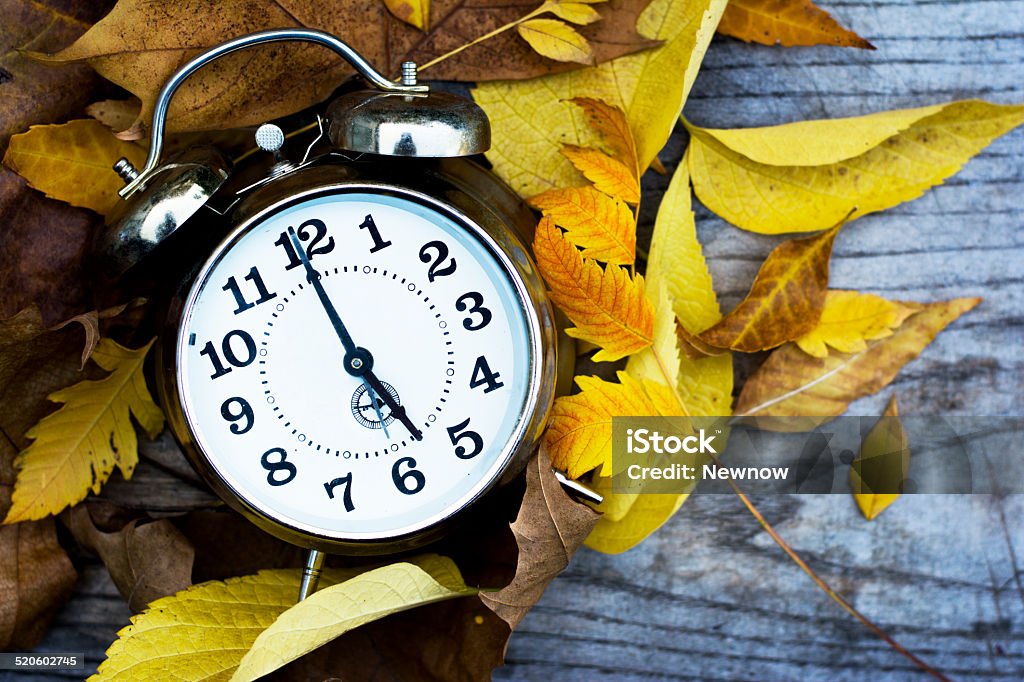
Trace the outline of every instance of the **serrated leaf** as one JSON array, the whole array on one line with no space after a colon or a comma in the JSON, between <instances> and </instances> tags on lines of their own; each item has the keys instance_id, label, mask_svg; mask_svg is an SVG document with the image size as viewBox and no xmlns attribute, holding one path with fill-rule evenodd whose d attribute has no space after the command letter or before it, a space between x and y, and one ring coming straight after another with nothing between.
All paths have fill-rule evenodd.
<instances>
[{"instance_id":1,"label":"serrated leaf","mask_svg":"<svg viewBox=\"0 0 1024 682\"><path fill-rule=\"evenodd\" d=\"M919 355L941 330L980 302L979 298L961 298L943 302L924 304L921 311L912 315L890 336L868 343L865 350L853 354L835 353L825 358L813 358L792 343L775 350L744 385L736 406L736 416L819 417L831 418L842 414L853 400L877 392L890 383L902 367Z\"/></svg>"},{"instance_id":2,"label":"serrated leaf","mask_svg":"<svg viewBox=\"0 0 1024 682\"><path fill-rule=\"evenodd\" d=\"M116 466L125 478L130 478L138 461L136 434L130 415L134 417L150 438L155 438L163 426L163 415L150 396L143 374L143 363L152 342L137 350L127 349L108 339L102 339L92 354L92 361L112 374L98 381L84 381L50 395L49 400L65 404L60 409L44 418L26 433L34 442L19 454L15 462L18 473L10 509L3 523L44 518L82 500L90 490L97 494Z\"/></svg>"},{"instance_id":3,"label":"serrated leaf","mask_svg":"<svg viewBox=\"0 0 1024 682\"><path fill-rule=\"evenodd\" d=\"M654 307L653 342L650 346L630 356L626 368L627 373L639 380L648 379L675 387L679 380L680 354L676 332L676 319L666 285L663 280L657 279L652 287L649 279L647 288L651 295Z\"/></svg>"},{"instance_id":4,"label":"serrated leaf","mask_svg":"<svg viewBox=\"0 0 1024 682\"><path fill-rule=\"evenodd\" d=\"M549 216L541 218L536 231L533 246L539 269L550 291L552 300L576 326L565 331L569 335L598 345L601 349L593 358L597 361L613 361L649 346L653 340L653 308L644 291L644 279L639 273L632 276L620 266L610 265L603 269L594 261L583 258L579 251L563 236Z\"/></svg>"},{"instance_id":5,"label":"serrated leaf","mask_svg":"<svg viewBox=\"0 0 1024 682\"><path fill-rule=\"evenodd\" d=\"M628 167L632 169L634 174L639 174L637 152L632 131L622 109L599 99L587 97L575 97L569 101L578 106L583 114L587 124L612 150L616 158Z\"/></svg>"},{"instance_id":6,"label":"serrated leaf","mask_svg":"<svg viewBox=\"0 0 1024 682\"><path fill-rule=\"evenodd\" d=\"M529 20L516 25L517 32L535 51L545 57L562 62L575 62L585 64L594 64L593 53L586 39L571 26L561 20L540 18Z\"/></svg>"},{"instance_id":7,"label":"serrated leaf","mask_svg":"<svg viewBox=\"0 0 1024 682\"><path fill-rule=\"evenodd\" d=\"M383 0L386 7L391 14L396 18L410 25L423 31L427 31L429 26L430 0Z\"/></svg>"},{"instance_id":8,"label":"serrated leaf","mask_svg":"<svg viewBox=\"0 0 1024 682\"><path fill-rule=\"evenodd\" d=\"M874 340L891 335L892 331L919 308L884 299L876 295L842 290L832 290L827 293L821 316L815 327L794 341L802 350L810 355L820 358L827 356L829 346L841 352L852 353L866 349L866 341Z\"/></svg>"},{"instance_id":9,"label":"serrated leaf","mask_svg":"<svg viewBox=\"0 0 1024 682\"><path fill-rule=\"evenodd\" d=\"M49 197L80 207L88 208L106 216L121 200L117 193L125 184L111 168L123 156L139 167L145 163L146 151L135 144L118 140L108 128L97 120L83 119L59 125L33 125L28 132L13 136L2 162L27 180L32 187L43 192Z\"/></svg>"},{"instance_id":10,"label":"serrated leaf","mask_svg":"<svg viewBox=\"0 0 1024 682\"><path fill-rule=\"evenodd\" d=\"M591 187L579 187L545 192L530 199L530 204L552 218L556 225L566 230L565 236L571 242L582 249L583 257L618 265L630 265L635 261L636 225L632 212L625 203Z\"/></svg>"},{"instance_id":11,"label":"serrated leaf","mask_svg":"<svg viewBox=\"0 0 1024 682\"><path fill-rule=\"evenodd\" d=\"M800 46L828 45L866 49L874 49L870 42L842 26L827 12L818 7L810 0L730 0L717 29L719 33L743 40L767 45Z\"/></svg>"},{"instance_id":12,"label":"serrated leaf","mask_svg":"<svg viewBox=\"0 0 1024 682\"><path fill-rule=\"evenodd\" d=\"M849 119L813 122L816 133L805 145L793 146L796 164L780 163L789 147L776 145L771 164L761 163L730 147L730 131L709 131L690 125L691 141L686 155L697 196L709 209L740 228L766 234L811 231L830 227L846 217L853 218L888 208L922 195L927 189L942 182L995 139L1024 122L1024 105L998 105L974 99L942 105L935 113L926 114L932 108L892 112L894 126L906 125L908 117L920 112L926 115L896 134L856 156L821 165L805 166L811 139L817 147L833 146L834 141L849 137ZM853 132L877 131L884 122L884 115L876 114L870 125L858 126ZM791 133L776 131L767 134L781 140ZM848 139L840 145L847 150L859 144Z\"/></svg>"},{"instance_id":13,"label":"serrated leaf","mask_svg":"<svg viewBox=\"0 0 1024 682\"><path fill-rule=\"evenodd\" d=\"M588 25L598 21L602 18L599 13L587 3L579 2L552 2L548 1L545 5L543 9L566 21L580 25Z\"/></svg>"},{"instance_id":14,"label":"serrated leaf","mask_svg":"<svg viewBox=\"0 0 1024 682\"><path fill-rule=\"evenodd\" d=\"M818 235L785 241L772 251L761 267L748 294L726 317L699 336L701 340L714 346L747 352L754 352L771 348L800 337L815 327L825 302L829 275L829 263L834 240L841 227L837 226Z\"/></svg>"},{"instance_id":15,"label":"serrated leaf","mask_svg":"<svg viewBox=\"0 0 1024 682\"><path fill-rule=\"evenodd\" d=\"M562 148L562 153L597 189L614 197L619 198L631 204L637 204L640 200L640 184L635 169L631 169L620 161L599 150L571 145L567 145Z\"/></svg>"},{"instance_id":16,"label":"serrated leaf","mask_svg":"<svg viewBox=\"0 0 1024 682\"><path fill-rule=\"evenodd\" d=\"M584 114L566 100L578 97L597 98L622 109L633 133L640 169L647 168L671 134L726 1L722 0L653 0L636 23L637 31L645 37L665 41L661 47L614 60L591 69L526 81L483 84L473 90L474 99L486 111L492 123L492 146L487 155L499 175L524 196L533 196L549 189L584 184L568 160L556 153L564 143L590 146L596 135L586 124Z\"/></svg>"},{"instance_id":17,"label":"serrated leaf","mask_svg":"<svg viewBox=\"0 0 1024 682\"><path fill-rule=\"evenodd\" d=\"M898 491L908 475L910 463L909 440L900 420L895 394L890 399L882 415L863 440L858 455L852 463L849 476L854 498L863 515L869 520L873 520L899 497Z\"/></svg>"}]
</instances>

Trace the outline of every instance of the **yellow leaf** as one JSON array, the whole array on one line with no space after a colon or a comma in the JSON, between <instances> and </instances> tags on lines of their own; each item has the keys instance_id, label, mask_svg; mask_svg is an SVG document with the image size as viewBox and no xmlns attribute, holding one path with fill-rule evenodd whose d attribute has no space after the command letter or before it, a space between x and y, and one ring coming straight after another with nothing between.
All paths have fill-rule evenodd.
<instances>
[{"instance_id":1,"label":"yellow leaf","mask_svg":"<svg viewBox=\"0 0 1024 682\"><path fill-rule=\"evenodd\" d=\"M569 100L580 108L588 124L613 151L617 159L633 170L634 175L639 175L637 152L631 129L623 111L619 108L601 100L587 97L577 97Z\"/></svg>"},{"instance_id":2,"label":"yellow leaf","mask_svg":"<svg viewBox=\"0 0 1024 682\"><path fill-rule=\"evenodd\" d=\"M658 414L657 408L645 391L643 385L624 372L619 372L619 383L607 382L592 376L578 376L574 378L582 392L573 395L560 397L555 401L544 437L553 466L564 471L572 479L602 465L611 470L612 430L612 416L652 416Z\"/></svg>"},{"instance_id":3,"label":"yellow leaf","mask_svg":"<svg viewBox=\"0 0 1024 682\"><path fill-rule=\"evenodd\" d=\"M769 45L797 46L828 45L866 49L874 49L870 42L842 26L828 13L818 7L810 0L730 0L718 28L719 33L746 41Z\"/></svg>"},{"instance_id":4,"label":"yellow leaf","mask_svg":"<svg viewBox=\"0 0 1024 682\"><path fill-rule=\"evenodd\" d=\"M640 380L648 379L674 387L678 384L680 357L675 316L665 283L659 279L652 288L650 279L647 283L647 289L653 293L654 311L653 338L652 345L630 356L626 370L631 376Z\"/></svg>"},{"instance_id":5,"label":"yellow leaf","mask_svg":"<svg viewBox=\"0 0 1024 682\"><path fill-rule=\"evenodd\" d=\"M638 497L639 493L615 492L613 488L612 478L610 474L606 475L603 468L596 471L590 482L590 487L596 492L603 497L603 502L595 508L603 515L600 519L611 522L620 521L626 516Z\"/></svg>"},{"instance_id":6,"label":"yellow leaf","mask_svg":"<svg viewBox=\"0 0 1024 682\"><path fill-rule=\"evenodd\" d=\"M841 227L837 226L818 235L785 241L773 250L762 265L748 294L725 318L699 336L701 340L714 346L747 352L754 352L775 347L809 332L818 323L825 301L829 275L829 264L833 243Z\"/></svg>"},{"instance_id":7,"label":"yellow leaf","mask_svg":"<svg viewBox=\"0 0 1024 682\"><path fill-rule=\"evenodd\" d=\"M897 327L918 308L887 300L875 295L853 291L831 290L827 294L821 316L816 326L795 341L804 352L819 358L827 356L829 346L841 352L852 353L866 349L866 341L883 338L892 334L892 329Z\"/></svg>"},{"instance_id":8,"label":"yellow leaf","mask_svg":"<svg viewBox=\"0 0 1024 682\"><path fill-rule=\"evenodd\" d=\"M910 453L907 435L901 422L895 396L892 396L882 415L862 441L860 451L850 468L850 483L856 503L867 520L873 520L899 497L899 493L885 492L899 489L908 474Z\"/></svg>"},{"instance_id":9,"label":"yellow leaf","mask_svg":"<svg viewBox=\"0 0 1024 682\"><path fill-rule=\"evenodd\" d=\"M613 521L606 517L601 518L584 543L596 551L611 554L621 553L637 545L667 521L684 503L688 495L658 494L638 494L627 514L620 521Z\"/></svg>"},{"instance_id":10,"label":"yellow leaf","mask_svg":"<svg viewBox=\"0 0 1024 682\"><path fill-rule=\"evenodd\" d=\"M632 204L637 204L640 200L640 186L636 171L629 168L620 161L598 150L569 145L562 148L562 154L599 190Z\"/></svg>"},{"instance_id":11,"label":"yellow leaf","mask_svg":"<svg viewBox=\"0 0 1024 682\"><path fill-rule=\"evenodd\" d=\"M794 134L777 130L766 134L774 147L771 166L755 160L730 147L731 131L710 132L690 125L691 139L686 158L698 198L711 210L740 228L770 234L818 230L834 225L846 217L859 217L915 198L958 171L962 165L997 138L1024 122L1024 105L999 105L976 100L949 103L862 153L837 162L810 166L781 163L788 148L776 142ZM848 136L849 119L813 123L815 148L830 146ZM854 127L854 132L879 131L884 121L880 114L872 122ZM905 125L909 116L928 109L893 113L893 127ZM793 146L795 160L805 163L810 155L802 146ZM859 146L854 140L840 143L845 150Z\"/></svg>"},{"instance_id":12,"label":"yellow leaf","mask_svg":"<svg viewBox=\"0 0 1024 682\"><path fill-rule=\"evenodd\" d=\"M943 302L924 304L921 311L912 315L890 336L868 343L866 349L852 354L834 353L824 358L813 358L802 351L794 344L788 344L774 351L755 373L745 383L736 407L737 416L804 417L834 417L842 414L853 400L876 392L888 385L904 365L918 356L943 328L979 303L979 298L961 298Z\"/></svg>"},{"instance_id":13,"label":"yellow leaf","mask_svg":"<svg viewBox=\"0 0 1024 682\"><path fill-rule=\"evenodd\" d=\"M583 249L582 256L617 265L629 265L635 261L636 225L632 212L625 203L591 187L579 187L545 192L530 199L529 203L551 217L556 224L566 230L566 238L575 245Z\"/></svg>"},{"instance_id":14,"label":"yellow leaf","mask_svg":"<svg viewBox=\"0 0 1024 682\"><path fill-rule=\"evenodd\" d=\"M587 25L600 20L601 18L600 14L588 4L581 2L547 2L542 9L553 14L563 20L580 25Z\"/></svg>"},{"instance_id":15,"label":"yellow leaf","mask_svg":"<svg viewBox=\"0 0 1024 682\"><path fill-rule=\"evenodd\" d=\"M122 201L117 193L125 184L111 168L122 156L141 168L146 158L146 151L135 144L117 139L111 131L99 121L86 118L59 125L33 125L29 131L12 137L3 161L10 168L26 179L31 186L52 198L106 215Z\"/></svg>"},{"instance_id":16,"label":"yellow leaf","mask_svg":"<svg viewBox=\"0 0 1024 682\"><path fill-rule=\"evenodd\" d=\"M477 594L477 589L466 586L458 569L449 558L434 555L422 558L415 563L398 563L372 570L340 583L321 590L284 612L264 631L258 636L232 676L230 682L251 682L271 672L359 626L397 612L449 599Z\"/></svg>"},{"instance_id":17,"label":"yellow leaf","mask_svg":"<svg viewBox=\"0 0 1024 682\"><path fill-rule=\"evenodd\" d=\"M10 509L4 523L38 519L53 514L84 499L88 492L98 493L116 466L126 479L131 477L138 460L136 433L129 415L133 415L151 439L156 438L163 425L163 415L150 396L143 376L143 363L152 342L137 350L128 349L104 338L92 353L91 360L112 374L98 381L84 381L50 395L48 399L65 404L59 410L45 417L26 433L33 443L19 454L15 462L18 473Z\"/></svg>"},{"instance_id":18,"label":"yellow leaf","mask_svg":"<svg viewBox=\"0 0 1024 682\"><path fill-rule=\"evenodd\" d=\"M590 65L595 61L588 41L573 28L562 21L553 19L531 19L516 25L519 35L540 55L561 62L576 62Z\"/></svg>"},{"instance_id":19,"label":"yellow leaf","mask_svg":"<svg viewBox=\"0 0 1024 682\"><path fill-rule=\"evenodd\" d=\"M430 0L384 0L384 4L388 10L394 17L423 31L429 30L429 22Z\"/></svg>"},{"instance_id":20,"label":"yellow leaf","mask_svg":"<svg viewBox=\"0 0 1024 682\"><path fill-rule=\"evenodd\" d=\"M646 169L670 136L727 0L653 0L637 20L636 29L643 37L665 41L660 47L608 61L593 68L524 81L483 83L473 90L474 99L487 113L492 123L492 146L487 155L499 175L524 196L531 196L549 189L583 184L567 159L557 154L563 143L590 146L597 134L586 123L584 113L566 101L579 96L600 99L623 110L634 136L639 168Z\"/></svg>"},{"instance_id":21,"label":"yellow leaf","mask_svg":"<svg viewBox=\"0 0 1024 682\"><path fill-rule=\"evenodd\" d=\"M569 335L598 345L601 349L593 358L597 361L613 361L649 346L653 339L653 307L644 292L643 276L637 274L632 277L621 266L609 265L603 269L594 261L584 259L578 250L560 233L549 216L541 218L536 231L533 247L539 269L549 287L552 300L576 326L565 331Z\"/></svg>"}]
</instances>

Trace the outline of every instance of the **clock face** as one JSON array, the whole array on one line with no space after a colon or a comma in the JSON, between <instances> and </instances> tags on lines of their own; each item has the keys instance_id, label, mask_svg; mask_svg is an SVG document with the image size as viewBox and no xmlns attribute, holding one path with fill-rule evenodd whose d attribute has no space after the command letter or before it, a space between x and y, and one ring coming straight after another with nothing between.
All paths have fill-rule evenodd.
<instances>
[{"instance_id":1,"label":"clock face","mask_svg":"<svg viewBox=\"0 0 1024 682\"><path fill-rule=\"evenodd\" d=\"M537 317L516 270L489 237L467 220L419 195L334 189L282 206L236 232L206 265L189 294L178 337L178 390L192 437L218 477L249 506L271 520L308 533L343 540L386 539L421 530L453 514L491 486L507 466L536 406L539 381Z\"/></svg>"}]
</instances>

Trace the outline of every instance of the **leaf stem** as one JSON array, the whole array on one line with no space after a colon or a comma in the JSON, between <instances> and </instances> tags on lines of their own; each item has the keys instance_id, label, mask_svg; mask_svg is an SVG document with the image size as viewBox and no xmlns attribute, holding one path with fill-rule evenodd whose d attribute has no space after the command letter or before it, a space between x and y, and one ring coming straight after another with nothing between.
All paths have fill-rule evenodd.
<instances>
[{"instance_id":1,"label":"leaf stem","mask_svg":"<svg viewBox=\"0 0 1024 682\"><path fill-rule=\"evenodd\" d=\"M429 61L422 65L418 66L418 73L424 70L458 54L465 50L512 28L526 21L550 10L547 1L539 7L522 17L497 28L464 44L459 47Z\"/></svg>"}]
</instances>

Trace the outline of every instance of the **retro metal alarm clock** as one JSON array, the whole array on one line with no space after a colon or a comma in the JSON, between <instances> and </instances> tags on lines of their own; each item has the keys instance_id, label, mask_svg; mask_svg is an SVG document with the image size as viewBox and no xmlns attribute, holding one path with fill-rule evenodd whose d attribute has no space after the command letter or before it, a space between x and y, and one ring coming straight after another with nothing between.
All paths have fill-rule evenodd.
<instances>
[{"instance_id":1,"label":"retro metal alarm clock","mask_svg":"<svg viewBox=\"0 0 1024 682\"><path fill-rule=\"evenodd\" d=\"M551 310L526 247L535 222L531 211L497 177L465 157L487 150L490 136L487 118L473 102L417 84L415 65L406 62L400 82L388 81L340 39L316 30L282 29L248 35L210 49L181 68L164 86L155 106L149 157L141 172L122 159L115 168L125 180L123 214L98 247L109 271L119 273L146 261L159 244L186 243L197 262L171 298L165 331L158 345L157 384L173 432L202 476L227 503L274 535L311 550L302 597L312 589L325 551L368 554L404 551L428 543L489 491L520 472L539 435L552 399L556 372L555 334ZM328 107L321 137L301 158L288 158L281 129L266 125L256 132L263 160L231 170L216 154L195 152L161 164L165 115L174 92L192 73L222 56L244 48L276 41L306 41L328 47L344 57L373 88L343 95Z\"/></svg>"}]
</instances>

